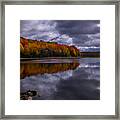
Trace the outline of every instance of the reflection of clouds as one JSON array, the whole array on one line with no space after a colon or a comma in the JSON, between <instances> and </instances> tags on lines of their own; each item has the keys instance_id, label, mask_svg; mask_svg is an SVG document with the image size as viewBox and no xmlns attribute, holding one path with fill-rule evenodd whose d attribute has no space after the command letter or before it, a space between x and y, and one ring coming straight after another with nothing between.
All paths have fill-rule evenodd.
<instances>
[{"instance_id":1,"label":"reflection of clouds","mask_svg":"<svg viewBox=\"0 0 120 120\"><path fill-rule=\"evenodd\" d=\"M100 98L100 91L99 86L100 88L100 83L99 78L95 77L97 76L96 72L94 73L92 73L92 72L88 70L88 71L85 70L90 69L95 69L93 68L80 68L80 67L75 70L74 69L73 76L69 78L67 79L69 80L64 81L66 80L61 80L59 84L58 85L57 91L55 91L55 94L54 99L58 99L62 100L60 99L67 100L99 100ZM98 67L95 71L98 69L99 69Z\"/></svg>"},{"instance_id":2,"label":"reflection of clouds","mask_svg":"<svg viewBox=\"0 0 120 120\"><path fill-rule=\"evenodd\" d=\"M99 58L83 58L79 60L80 65L74 70L69 70L67 71L50 74L46 73L41 75L42 74L35 75L28 77L26 77L20 81L21 83L21 92L24 92L28 90L34 90L38 91L38 92L41 97L33 98L34 99L59 99L68 99L66 100L72 99L76 100L85 99L85 100L89 99L89 100L91 99L96 100L94 99L99 99L100 95L100 69Z\"/></svg>"},{"instance_id":3,"label":"reflection of clouds","mask_svg":"<svg viewBox=\"0 0 120 120\"><path fill-rule=\"evenodd\" d=\"M21 87L22 91L33 90L39 91L37 92L41 95L41 99L52 99L52 95L56 90L57 92L57 88L56 86L60 83L58 82L62 79L63 80L65 80L72 76L72 70L68 70L68 71L58 73L48 74L47 73L42 75L39 74L39 75L27 77L22 80L21 81Z\"/></svg>"},{"instance_id":4,"label":"reflection of clouds","mask_svg":"<svg viewBox=\"0 0 120 120\"><path fill-rule=\"evenodd\" d=\"M81 58L79 62L81 63L79 67L80 68L91 68L91 69L95 68L99 68L100 66L100 58L82 58L82 60Z\"/></svg>"},{"instance_id":5,"label":"reflection of clouds","mask_svg":"<svg viewBox=\"0 0 120 120\"><path fill-rule=\"evenodd\" d=\"M54 74L57 75L55 76L61 79L65 80L72 76L72 72L74 71L70 70L68 71L62 72L61 74L59 73Z\"/></svg>"},{"instance_id":6,"label":"reflection of clouds","mask_svg":"<svg viewBox=\"0 0 120 120\"><path fill-rule=\"evenodd\" d=\"M100 66L98 65L92 65L86 64L82 64L78 67L81 68L98 68Z\"/></svg>"},{"instance_id":7,"label":"reflection of clouds","mask_svg":"<svg viewBox=\"0 0 120 120\"><path fill-rule=\"evenodd\" d=\"M98 80L99 81L100 80L99 76L100 78L99 74L100 74L99 68L92 68L86 67L88 68L83 68L79 67L78 69L73 72L75 73L73 73L76 78L80 78L82 81L82 79L91 80Z\"/></svg>"},{"instance_id":8,"label":"reflection of clouds","mask_svg":"<svg viewBox=\"0 0 120 120\"><path fill-rule=\"evenodd\" d=\"M98 68L94 68L90 69L92 68L89 68L85 69L85 71L88 75L88 80L93 80L91 79L100 80L100 69Z\"/></svg>"},{"instance_id":9,"label":"reflection of clouds","mask_svg":"<svg viewBox=\"0 0 120 120\"><path fill-rule=\"evenodd\" d=\"M48 41L52 39L57 37L58 38L52 41L56 41L61 44L74 45L78 47L95 46L99 47L100 45L100 21L98 20L55 20L57 21L49 20L21 20L20 29L20 35L27 38L31 39L35 40L33 39Z\"/></svg>"},{"instance_id":10,"label":"reflection of clouds","mask_svg":"<svg viewBox=\"0 0 120 120\"><path fill-rule=\"evenodd\" d=\"M99 60L101 59L97 58L88 58L90 59L86 58L82 58L84 59L80 60L80 64L81 63L79 67L74 71L78 72L79 71L79 73L83 73L79 70L85 70L84 71L87 76L85 77L89 80L94 80L92 79L97 80L99 81L100 79L100 61Z\"/></svg>"}]
</instances>

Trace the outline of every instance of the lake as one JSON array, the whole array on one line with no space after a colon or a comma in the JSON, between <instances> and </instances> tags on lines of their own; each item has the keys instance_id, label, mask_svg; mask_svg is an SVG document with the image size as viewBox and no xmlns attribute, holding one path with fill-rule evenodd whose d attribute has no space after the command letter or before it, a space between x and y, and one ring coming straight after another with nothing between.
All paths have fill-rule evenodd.
<instances>
[{"instance_id":1,"label":"lake","mask_svg":"<svg viewBox=\"0 0 120 120\"><path fill-rule=\"evenodd\" d=\"M60 59L52 58L48 58L46 59L23 61L20 62L20 93L21 99L26 99L39 100L100 100L100 58L82 58L74 59L76 58L70 59L65 59L58 58ZM31 91L35 91L37 93L31 95Z\"/></svg>"}]
</instances>

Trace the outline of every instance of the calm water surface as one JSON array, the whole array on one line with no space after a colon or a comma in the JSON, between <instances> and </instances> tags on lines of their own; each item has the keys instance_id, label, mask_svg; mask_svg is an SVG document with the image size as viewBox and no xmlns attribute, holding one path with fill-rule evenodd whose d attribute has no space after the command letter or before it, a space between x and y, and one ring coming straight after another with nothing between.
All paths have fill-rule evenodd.
<instances>
[{"instance_id":1,"label":"calm water surface","mask_svg":"<svg viewBox=\"0 0 120 120\"><path fill-rule=\"evenodd\" d=\"M37 91L38 95L32 97L33 100L99 100L100 98L100 59L98 58L82 58L80 59L45 59L33 61L22 61L20 65L20 79L21 77L20 84L20 93L24 93L29 90Z\"/></svg>"}]
</instances>

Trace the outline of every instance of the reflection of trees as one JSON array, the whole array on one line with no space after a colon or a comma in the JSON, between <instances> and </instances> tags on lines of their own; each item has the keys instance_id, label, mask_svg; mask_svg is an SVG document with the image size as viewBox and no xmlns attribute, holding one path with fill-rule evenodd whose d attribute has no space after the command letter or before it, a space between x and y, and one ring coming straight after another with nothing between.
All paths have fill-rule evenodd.
<instances>
[{"instance_id":1,"label":"reflection of trees","mask_svg":"<svg viewBox=\"0 0 120 120\"><path fill-rule=\"evenodd\" d=\"M76 69L79 65L79 64L78 62L74 62L72 63L21 63L20 66L20 78L22 79L27 76L36 75L38 74L51 73L49 74L53 73L62 72L64 71Z\"/></svg>"}]
</instances>

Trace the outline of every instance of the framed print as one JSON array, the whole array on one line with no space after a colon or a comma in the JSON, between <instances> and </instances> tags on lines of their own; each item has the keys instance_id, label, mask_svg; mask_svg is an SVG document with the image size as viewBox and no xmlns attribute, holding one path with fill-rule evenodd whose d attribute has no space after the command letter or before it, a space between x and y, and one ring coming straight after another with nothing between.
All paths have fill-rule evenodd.
<instances>
[{"instance_id":1,"label":"framed print","mask_svg":"<svg viewBox=\"0 0 120 120\"><path fill-rule=\"evenodd\" d=\"M119 119L119 59L119 8L119 4L118 0L86 1L77 0L79 1L58 1L53 1L2 1L1 6L2 10L1 15L1 76L1 118L6 119L69 119Z\"/></svg>"}]
</instances>

